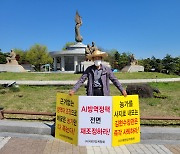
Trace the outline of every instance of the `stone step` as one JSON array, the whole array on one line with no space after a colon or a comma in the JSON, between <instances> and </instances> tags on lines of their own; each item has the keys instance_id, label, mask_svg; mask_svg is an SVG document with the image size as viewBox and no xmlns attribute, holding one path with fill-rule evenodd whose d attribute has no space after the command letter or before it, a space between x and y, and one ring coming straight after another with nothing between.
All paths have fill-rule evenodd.
<instances>
[{"instance_id":1,"label":"stone step","mask_svg":"<svg viewBox=\"0 0 180 154\"><path fill-rule=\"evenodd\" d=\"M144 140L153 140L151 139L156 140L180 140L180 127L141 127L141 139Z\"/></svg>"},{"instance_id":2,"label":"stone step","mask_svg":"<svg viewBox=\"0 0 180 154\"><path fill-rule=\"evenodd\" d=\"M168 145L180 144L180 140L166 140L154 139L150 139L142 140L141 138L140 144L157 144L155 145L161 144L162 146L162 144L167 145L170 144Z\"/></svg>"},{"instance_id":3,"label":"stone step","mask_svg":"<svg viewBox=\"0 0 180 154\"><path fill-rule=\"evenodd\" d=\"M20 138L28 138L37 139L46 140L50 140L54 139L54 136L50 135L46 135L32 134L17 133L7 132L0 132L0 140L1 142L1 138L7 137Z\"/></svg>"},{"instance_id":4,"label":"stone step","mask_svg":"<svg viewBox=\"0 0 180 154\"><path fill-rule=\"evenodd\" d=\"M7 132L16 133L31 134L48 135L53 135L54 133L54 123L50 123L34 122L18 121L1 120L0 121L0 132Z\"/></svg>"},{"instance_id":5,"label":"stone step","mask_svg":"<svg viewBox=\"0 0 180 154\"><path fill-rule=\"evenodd\" d=\"M27 134L46 135L54 135L54 130L55 130L54 126L54 122L36 122L18 121L4 120L0 120L0 136L2 136L2 134L9 133L18 133ZM180 141L180 127L147 127L141 126L141 140L145 140L143 141L150 140L154 141L157 140L175 140Z\"/></svg>"}]
</instances>

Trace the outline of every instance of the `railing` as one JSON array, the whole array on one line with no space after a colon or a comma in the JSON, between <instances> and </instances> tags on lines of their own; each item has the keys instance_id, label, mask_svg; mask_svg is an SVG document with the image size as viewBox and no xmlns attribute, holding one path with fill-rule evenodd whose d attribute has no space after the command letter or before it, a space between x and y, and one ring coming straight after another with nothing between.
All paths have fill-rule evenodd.
<instances>
[{"instance_id":1,"label":"railing","mask_svg":"<svg viewBox=\"0 0 180 154\"><path fill-rule=\"evenodd\" d=\"M30 115L35 115L50 116L56 116L56 113L44 112L36 112L22 111L18 111L6 110L0 109L0 120L5 118L4 115L5 114L15 114ZM149 116L145 116L140 118L142 120L180 120L180 117L155 117Z\"/></svg>"},{"instance_id":2,"label":"railing","mask_svg":"<svg viewBox=\"0 0 180 154\"><path fill-rule=\"evenodd\" d=\"M14 114L29 115L34 115L49 116L56 116L56 113L44 112L35 112L23 111L19 111L5 110L0 110L0 120L4 119L6 117L3 115L8 114Z\"/></svg>"}]
</instances>

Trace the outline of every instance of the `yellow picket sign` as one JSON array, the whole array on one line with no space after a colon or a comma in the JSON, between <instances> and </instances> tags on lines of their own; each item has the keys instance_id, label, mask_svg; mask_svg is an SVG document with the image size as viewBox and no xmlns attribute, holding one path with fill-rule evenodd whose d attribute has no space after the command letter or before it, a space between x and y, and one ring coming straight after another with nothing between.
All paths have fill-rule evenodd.
<instances>
[{"instance_id":1,"label":"yellow picket sign","mask_svg":"<svg viewBox=\"0 0 180 154\"><path fill-rule=\"evenodd\" d=\"M112 97L112 127L110 136L112 136L112 146L116 146L140 142L140 119L139 100L138 95L128 95L127 97L121 96L110 96L108 97ZM56 122L55 137L76 145L78 144L78 126L79 124L78 115L79 109L78 109L80 98L84 100L86 96L80 97L75 95L71 96L67 94L62 93L58 93L57 95L56 110ZM83 118L89 120L87 117L79 117L79 118ZM80 126L83 123L81 122ZM102 144L97 144L100 145Z\"/></svg>"},{"instance_id":2,"label":"yellow picket sign","mask_svg":"<svg viewBox=\"0 0 180 154\"><path fill-rule=\"evenodd\" d=\"M112 126L112 146L119 146L119 145L135 143L140 142L140 117L139 102L138 95L130 95L126 97L122 96L113 96L113 101Z\"/></svg>"},{"instance_id":3,"label":"yellow picket sign","mask_svg":"<svg viewBox=\"0 0 180 154\"><path fill-rule=\"evenodd\" d=\"M67 94L61 93L57 93L56 108L56 122L55 137L63 140L72 144L76 144L77 146L78 140L78 96L70 96Z\"/></svg>"}]
</instances>

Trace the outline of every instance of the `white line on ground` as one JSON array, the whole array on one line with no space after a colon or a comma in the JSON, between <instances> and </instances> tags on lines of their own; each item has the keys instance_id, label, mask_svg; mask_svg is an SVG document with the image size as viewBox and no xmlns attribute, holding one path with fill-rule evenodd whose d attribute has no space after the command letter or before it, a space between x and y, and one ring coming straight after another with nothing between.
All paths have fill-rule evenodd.
<instances>
[{"instance_id":1,"label":"white line on ground","mask_svg":"<svg viewBox=\"0 0 180 154\"><path fill-rule=\"evenodd\" d=\"M0 141L0 149L9 141L11 137L5 137L4 139Z\"/></svg>"}]
</instances>

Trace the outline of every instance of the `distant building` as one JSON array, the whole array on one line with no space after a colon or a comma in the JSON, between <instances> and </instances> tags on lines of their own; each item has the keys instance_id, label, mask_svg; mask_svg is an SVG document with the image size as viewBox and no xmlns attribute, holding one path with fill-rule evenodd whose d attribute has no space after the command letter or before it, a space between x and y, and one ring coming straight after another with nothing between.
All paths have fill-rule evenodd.
<instances>
[{"instance_id":1,"label":"distant building","mask_svg":"<svg viewBox=\"0 0 180 154\"><path fill-rule=\"evenodd\" d=\"M86 61L85 54L85 50L87 46L82 43L83 38L82 37L80 34L80 27L82 24L82 20L78 12L76 12L75 21L76 22L75 29L75 36L76 44L74 45L70 45L66 50L60 51L56 51L50 52L51 57L52 55L53 61L53 70L55 71L59 71L66 72L64 71L73 72L82 72L89 66L93 64L95 64L91 61ZM109 66L109 63L105 62L102 63L108 66ZM95 48L94 45L92 46ZM92 43L94 44L94 42Z\"/></svg>"},{"instance_id":2,"label":"distant building","mask_svg":"<svg viewBox=\"0 0 180 154\"><path fill-rule=\"evenodd\" d=\"M53 65L54 71L65 71L78 72L82 72L81 70L83 66L81 66L81 62L85 61L85 48L88 46L81 43L79 42L74 45L70 45L67 49L67 50L60 51L56 51L50 52L51 57L52 55L53 61Z\"/></svg>"}]
</instances>

